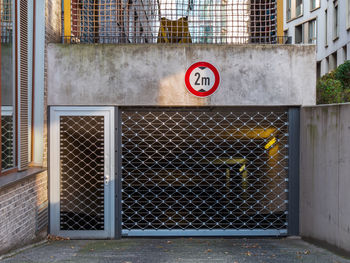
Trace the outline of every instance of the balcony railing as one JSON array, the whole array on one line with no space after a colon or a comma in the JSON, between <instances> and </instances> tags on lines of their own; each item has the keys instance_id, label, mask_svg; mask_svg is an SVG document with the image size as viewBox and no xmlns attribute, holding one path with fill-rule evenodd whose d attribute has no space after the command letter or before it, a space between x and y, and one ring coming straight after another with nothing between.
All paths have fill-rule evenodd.
<instances>
[{"instance_id":1,"label":"balcony railing","mask_svg":"<svg viewBox=\"0 0 350 263\"><path fill-rule=\"evenodd\" d=\"M117 44L138 43L191 43L214 44L246 44L250 43L279 44L285 44L287 38L277 36L276 0L64 0L64 43L113 43Z\"/></svg>"}]
</instances>

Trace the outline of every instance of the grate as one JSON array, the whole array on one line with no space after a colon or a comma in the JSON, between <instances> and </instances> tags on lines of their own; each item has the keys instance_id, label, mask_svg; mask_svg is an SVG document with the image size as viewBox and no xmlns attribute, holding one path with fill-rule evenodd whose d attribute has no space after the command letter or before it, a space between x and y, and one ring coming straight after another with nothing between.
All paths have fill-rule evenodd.
<instances>
[{"instance_id":1,"label":"grate","mask_svg":"<svg viewBox=\"0 0 350 263\"><path fill-rule=\"evenodd\" d=\"M279 108L272 111L264 109L260 110L215 109L179 108L142 108L138 109L126 108L121 112L122 120L122 228L124 234L134 230L172 230L209 230L287 230L288 142L288 109Z\"/></svg>"},{"instance_id":2,"label":"grate","mask_svg":"<svg viewBox=\"0 0 350 263\"><path fill-rule=\"evenodd\" d=\"M1 166L3 170L8 169L14 167L14 148L13 127L13 116L11 115L2 115L1 118L1 151L2 149L1 158Z\"/></svg>"},{"instance_id":3,"label":"grate","mask_svg":"<svg viewBox=\"0 0 350 263\"><path fill-rule=\"evenodd\" d=\"M198 43L221 44L268 43L282 43L276 35L276 0L127 0L71 0L71 16L70 31L73 36L65 36L70 43Z\"/></svg>"},{"instance_id":4,"label":"grate","mask_svg":"<svg viewBox=\"0 0 350 263\"><path fill-rule=\"evenodd\" d=\"M60 193L60 230L104 230L104 116L60 116L60 168L61 172L60 177L61 182Z\"/></svg>"},{"instance_id":5,"label":"grate","mask_svg":"<svg viewBox=\"0 0 350 263\"><path fill-rule=\"evenodd\" d=\"M28 113L29 107L28 103L29 99L28 88L29 81L28 76L28 66L29 62L28 57L29 53L28 48L28 31L29 27L28 12L28 0L20 0L19 5L19 60L19 89L18 93L19 99L19 126L18 124L19 134L18 141L19 147L19 151L18 153L19 157L18 170L24 170L28 168L29 144L29 128L28 130L29 120Z\"/></svg>"}]
</instances>

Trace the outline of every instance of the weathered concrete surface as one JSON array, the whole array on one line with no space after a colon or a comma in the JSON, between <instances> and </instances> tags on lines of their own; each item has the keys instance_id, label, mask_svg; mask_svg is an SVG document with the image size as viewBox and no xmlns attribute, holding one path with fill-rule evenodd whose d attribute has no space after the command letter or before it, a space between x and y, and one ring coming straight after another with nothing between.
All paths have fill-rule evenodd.
<instances>
[{"instance_id":1,"label":"weathered concrete surface","mask_svg":"<svg viewBox=\"0 0 350 263\"><path fill-rule=\"evenodd\" d=\"M284 263L297 262L312 263L319 262L342 263L349 263L350 260L334 255L328 251L309 244L301 240L279 239L222 239L218 238L210 239L198 239L183 238L179 239L124 239L116 241L88 241L84 240L66 241L57 241L28 250L2 261L8 263L45 262L79 262L83 263L98 262L145 263L188 262L188 263L201 262L253 263L266 262Z\"/></svg>"},{"instance_id":2,"label":"weathered concrete surface","mask_svg":"<svg viewBox=\"0 0 350 263\"><path fill-rule=\"evenodd\" d=\"M301 235L323 241L350 252L350 104L343 104L327 106L307 107L301 109L301 166L300 175L301 211L300 221L301 225Z\"/></svg>"},{"instance_id":3,"label":"weathered concrete surface","mask_svg":"<svg viewBox=\"0 0 350 263\"><path fill-rule=\"evenodd\" d=\"M48 105L55 105L315 105L315 81L316 76L315 51L315 46L261 45L116 45L71 45L51 44L48 49ZM218 68L221 78L219 89L209 98L198 98L190 94L184 86L184 75L189 66L198 61L207 61Z\"/></svg>"}]
</instances>

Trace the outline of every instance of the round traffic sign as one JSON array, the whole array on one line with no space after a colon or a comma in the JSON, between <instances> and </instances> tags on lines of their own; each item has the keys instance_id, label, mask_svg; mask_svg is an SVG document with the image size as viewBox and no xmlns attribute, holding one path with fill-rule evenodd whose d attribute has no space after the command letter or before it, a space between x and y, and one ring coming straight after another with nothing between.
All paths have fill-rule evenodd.
<instances>
[{"instance_id":1,"label":"round traffic sign","mask_svg":"<svg viewBox=\"0 0 350 263\"><path fill-rule=\"evenodd\" d=\"M188 67L190 68L186 71L185 78L185 83L187 88L189 92L196 96L201 97L206 97L213 94L217 89L219 85L220 79L219 73L217 69L211 64L207 62L198 62Z\"/></svg>"}]
</instances>

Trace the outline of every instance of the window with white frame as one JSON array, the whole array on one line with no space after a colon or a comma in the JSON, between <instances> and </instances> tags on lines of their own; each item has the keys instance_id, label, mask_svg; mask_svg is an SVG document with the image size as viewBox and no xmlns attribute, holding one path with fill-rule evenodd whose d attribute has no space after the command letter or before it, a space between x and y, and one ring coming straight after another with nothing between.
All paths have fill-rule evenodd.
<instances>
[{"instance_id":1,"label":"window with white frame","mask_svg":"<svg viewBox=\"0 0 350 263\"><path fill-rule=\"evenodd\" d=\"M291 1L293 0L287 0L286 13L287 20L290 20L291 18L292 5Z\"/></svg>"},{"instance_id":2,"label":"window with white frame","mask_svg":"<svg viewBox=\"0 0 350 263\"><path fill-rule=\"evenodd\" d=\"M287 0L286 9L286 15L287 21L294 19L297 17L301 16L303 13L303 0ZM319 0L315 0L317 1Z\"/></svg>"},{"instance_id":3,"label":"window with white frame","mask_svg":"<svg viewBox=\"0 0 350 263\"><path fill-rule=\"evenodd\" d=\"M326 8L325 13L325 24L324 28L325 40L324 38L325 42L325 46L328 46L328 11Z\"/></svg>"},{"instance_id":4,"label":"window with white frame","mask_svg":"<svg viewBox=\"0 0 350 263\"><path fill-rule=\"evenodd\" d=\"M336 0L334 3L333 21L333 39L336 40L338 38L339 34L339 18L338 7L338 3Z\"/></svg>"},{"instance_id":5,"label":"window with white frame","mask_svg":"<svg viewBox=\"0 0 350 263\"><path fill-rule=\"evenodd\" d=\"M317 28L316 19L309 21L308 24L308 44L316 44L317 36Z\"/></svg>"},{"instance_id":6,"label":"window with white frame","mask_svg":"<svg viewBox=\"0 0 350 263\"><path fill-rule=\"evenodd\" d=\"M315 9L320 7L320 0L310 0L310 9L311 11Z\"/></svg>"},{"instance_id":7,"label":"window with white frame","mask_svg":"<svg viewBox=\"0 0 350 263\"><path fill-rule=\"evenodd\" d=\"M303 0L296 0L296 17L300 16L301 14L302 16L303 10Z\"/></svg>"},{"instance_id":8,"label":"window with white frame","mask_svg":"<svg viewBox=\"0 0 350 263\"><path fill-rule=\"evenodd\" d=\"M299 44L303 43L303 37L304 33L303 26L302 24L295 27L295 44Z\"/></svg>"}]
</instances>

